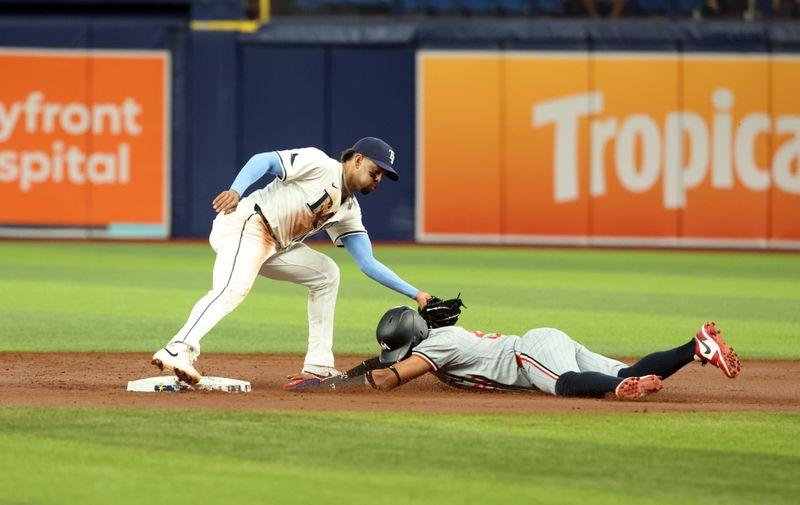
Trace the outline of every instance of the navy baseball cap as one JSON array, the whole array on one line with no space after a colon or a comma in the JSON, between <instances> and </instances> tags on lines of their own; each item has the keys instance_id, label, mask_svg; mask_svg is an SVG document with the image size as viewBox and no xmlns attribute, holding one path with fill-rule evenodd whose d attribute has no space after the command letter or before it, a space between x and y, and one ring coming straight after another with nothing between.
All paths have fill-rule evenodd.
<instances>
[{"instance_id":1,"label":"navy baseball cap","mask_svg":"<svg viewBox=\"0 0 800 505\"><path fill-rule=\"evenodd\" d=\"M392 166L395 158L394 150L385 142L379 138L371 137L366 137L357 141L353 146L353 150L364 155L370 159L384 171L389 179L396 181L400 178Z\"/></svg>"}]
</instances>

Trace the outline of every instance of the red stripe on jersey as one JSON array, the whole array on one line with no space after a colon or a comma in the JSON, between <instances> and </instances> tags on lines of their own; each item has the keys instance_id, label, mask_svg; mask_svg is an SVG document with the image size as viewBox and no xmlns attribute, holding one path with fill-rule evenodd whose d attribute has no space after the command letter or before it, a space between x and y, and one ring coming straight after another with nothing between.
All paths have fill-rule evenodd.
<instances>
[{"instance_id":1,"label":"red stripe on jersey","mask_svg":"<svg viewBox=\"0 0 800 505\"><path fill-rule=\"evenodd\" d=\"M418 357L419 358L429 365L429 366L433 371L437 371L438 367L428 358L422 354L418 352L412 352L412 356Z\"/></svg>"},{"instance_id":2,"label":"red stripe on jersey","mask_svg":"<svg viewBox=\"0 0 800 505\"><path fill-rule=\"evenodd\" d=\"M557 381L558 377L554 375L535 362L529 359L524 356L519 356L520 360L527 363L531 365L540 371L545 375L550 378Z\"/></svg>"}]
</instances>

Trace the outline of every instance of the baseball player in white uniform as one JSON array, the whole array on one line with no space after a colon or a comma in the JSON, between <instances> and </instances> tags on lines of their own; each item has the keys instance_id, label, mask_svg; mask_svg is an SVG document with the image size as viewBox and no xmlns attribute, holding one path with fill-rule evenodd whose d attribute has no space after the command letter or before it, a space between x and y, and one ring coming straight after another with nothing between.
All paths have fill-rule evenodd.
<instances>
[{"instance_id":1,"label":"baseball player in white uniform","mask_svg":"<svg viewBox=\"0 0 800 505\"><path fill-rule=\"evenodd\" d=\"M662 381L695 359L718 366L729 379L739 375L740 364L736 353L726 344L714 323L705 323L693 339L681 346L667 351L652 353L630 366L590 351L560 330L552 328L531 329L521 337L496 333L487 334L452 325L429 329L419 313L408 307L397 307L387 312L377 327L377 339L383 350L379 358L388 368L365 371L362 375L349 371L339 376L322 380L314 379L287 384L286 389L307 389L326 386L336 389L352 386L363 387L367 385L377 389L391 389L429 372L449 385L465 388L509 390L537 390L560 396L601 397L610 394L625 400L637 399L662 389Z\"/></svg>"},{"instance_id":2,"label":"baseball player in white uniform","mask_svg":"<svg viewBox=\"0 0 800 505\"><path fill-rule=\"evenodd\" d=\"M342 154L341 162L331 158L317 148L303 148L257 154L250 159L237 176L230 190L224 191L213 200L213 207L218 213L213 225L209 241L216 253L211 290L195 304L185 324L163 349L156 352L151 360L154 365L188 383L198 383L202 376L193 365L200 352L200 341L222 318L236 308L248 294L257 276L302 284L308 288L308 315L309 325L308 348L302 372L289 378L326 377L339 373L334 369L333 338L334 313L340 272L333 260L303 244L305 238L324 229L337 246L346 248L366 275L386 286L415 300L423 308L431 295L412 286L374 258L371 243L364 227L356 193L368 194L376 190L383 177L397 181L398 175L393 167L395 155L391 147L381 139L367 136ZM265 173L277 177L265 187L240 200L240 195Z\"/></svg>"}]
</instances>

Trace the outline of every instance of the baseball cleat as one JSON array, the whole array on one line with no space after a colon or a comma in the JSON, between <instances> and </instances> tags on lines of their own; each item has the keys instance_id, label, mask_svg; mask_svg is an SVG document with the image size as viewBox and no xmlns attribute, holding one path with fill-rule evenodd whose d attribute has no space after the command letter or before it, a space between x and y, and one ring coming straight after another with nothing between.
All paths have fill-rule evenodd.
<instances>
[{"instance_id":1,"label":"baseball cleat","mask_svg":"<svg viewBox=\"0 0 800 505\"><path fill-rule=\"evenodd\" d=\"M173 373L180 380L188 384L198 384L202 377L201 374L195 369L193 365L196 360L199 353L192 347L186 344L179 342L172 342L154 354L151 363L159 368L162 372Z\"/></svg>"},{"instance_id":2,"label":"baseball cleat","mask_svg":"<svg viewBox=\"0 0 800 505\"><path fill-rule=\"evenodd\" d=\"M615 390L616 397L621 400L635 400L643 397L649 394L655 393L663 388L662 382L658 376L654 375L648 375L640 377L628 377L619 384Z\"/></svg>"},{"instance_id":3,"label":"baseball cleat","mask_svg":"<svg viewBox=\"0 0 800 505\"><path fill-rule=\"evenodd\" d=\"M342 373L336 369L332 366L310 365L304 365L304 367L300 374L301 376L309 378L317 378L322 379L339 375Z\"/></svg>"},{"instance_id":4,"label":"baseball cleat","mask_svg":"<svg viewBox=\"0 0 800 505\"><path fill-rule=\"evenodd\" d=\"M341 372L337 370L332 366L312 365L304 365L303 370L299 373L287 375L287 377L290 381L294 381L306 379L323 379L336 376L341 375Z\"/></svg>"},{"instance_id":5,"label":"baseball cleat","mask_svg":"<svg viewBox=\"0 0 800 505\"><path fill-rule=\"evenodd\" d=\"M726 344L718 328L717 329L714 322L708 322L703 325L695 336L695 354L701 361L702 365L709 363L721 369L724 374L729 378L735 378L739 373L741 369L741 365L738 357L734 350Z\"/></svg>"},{"instance_id":6,"label":"baseball cleat","mask_svg":"<svg viewBox=\"0 0 800 505\"><path fill-rule=\"evenodd\" d=\"M300 391L307 390L319 387L321 383L321 379L317 378L301 378L289 382L283 385L283 389L287 390L296 391Z\"/></svg>"}]
</instances>

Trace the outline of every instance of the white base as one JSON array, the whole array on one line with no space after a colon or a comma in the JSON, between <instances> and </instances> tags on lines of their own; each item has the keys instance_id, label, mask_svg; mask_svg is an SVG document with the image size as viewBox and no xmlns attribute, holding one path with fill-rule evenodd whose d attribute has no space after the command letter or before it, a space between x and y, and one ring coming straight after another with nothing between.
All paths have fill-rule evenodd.
<instances>
[{"instance_id":1,"label":"white base","mask_svg":"<svg viewBox=\"0 0 800 505\"><path fill-rule=\"evenodd\" d=\"M174 376L158 376L128 382L127 391L140 392L174 392L194 390L219 391L228 392L241 392L245 393L251 391L251 386L250 382L228 378L206 376L202 377L199 383L193 386L179 380Z\"/></svg>"}]
</instances>

